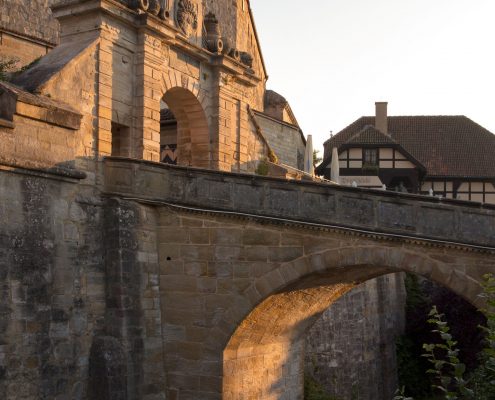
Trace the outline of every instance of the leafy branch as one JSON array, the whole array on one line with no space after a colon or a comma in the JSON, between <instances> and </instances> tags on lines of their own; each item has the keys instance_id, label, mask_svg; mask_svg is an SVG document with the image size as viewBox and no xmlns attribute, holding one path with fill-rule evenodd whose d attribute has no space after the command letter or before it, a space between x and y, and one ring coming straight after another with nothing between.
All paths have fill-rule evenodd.
<instances>
[{"instance_id":1,"label":"leafy branch","mask_svg":"<svg viewBox=\"0 0 495 400\"><path fill-rule=\"evenodd\" d=\"M425 352L422 357L426 357L433 367L427 371L436 378L437 383L433 384L433 388L438 390L444 394L446 400L455 400L459 399L459 393L467 398L472 398L474 392L467 387L467 382L464 377L466 370L466 365L459 360L459 350L457 347L457 341L455 341L450 333L450 329L447 323L444 319L444 315L439 313L435 305L430 312L428 322L436 327L432 331L440 336L442 342L437 344L424 344L423 348Z\"/></svg>"},{"instance_id":2,"label":"leafy branch","mask_svg":"<svg viewBox=\"0 0 495 400\"><path fill-rule=\"evenodd\" d=\"M457 344L450 332L450 328L444 319L444 315L439 313L435 305L430 312L428 322L435 326L432 331L440 336L440 343L422 345L426 353L422 355L431 363L432 368L426 371L435 377L433 388L441 392L446 400L489 400L495 398L495 277L491 274L483 275L483 291L479 296L484 299L486 306L481 311L485 316L487 321L486 326L479 326L486 334L486 342L480 357L480 366L465 379L466 367L459 359L459 351ZM394 400L414 400L405 396L405 389L403 388L395 394Z\"/></svg>"}]
</instances>

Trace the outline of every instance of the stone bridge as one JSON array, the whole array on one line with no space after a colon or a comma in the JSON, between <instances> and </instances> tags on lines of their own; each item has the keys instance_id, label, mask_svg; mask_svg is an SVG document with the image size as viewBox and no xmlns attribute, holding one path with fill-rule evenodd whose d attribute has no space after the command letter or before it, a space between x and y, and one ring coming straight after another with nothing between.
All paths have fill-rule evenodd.
<instances>
[{"instance_id":1,"label":"stone bridge","mask_svg":"<svg viewBox=\"0 0 495 400\"><path fill-rule=\"evenodd\" d=\"M403 271L414 273L438 282L475 304L479 304L480 276L495 269L495 208L487 205L410 195L192 169L121 158L107 158L104 163L106 209L106 270L108 282L106 300L106 334L119 340L130 355L127 361L128 393L140 393L136 398L159 398L158 393L166 393L166 399L301 399L303 384L303 338L306 331L333 301L364 281L381 275Z\"/></svg>"},{"instance_id":2,"label":"stone bridge","mask_svg":"<svg viewBox=\"0 0 495 400\"><path fill-rule=\"evenodd\" d=\"M221 171L254 172L264 159L276 161L276 154L256 120L254 111L265 112L267 74L248 2L218 1L161 1L69 0L56 2L52 10L61 27L60 45L9 83L0 83L0 400L118 400L303 399L303 334L332 302L361 282L386 274L407 270L439 282L477 305L481 275L495 270L495 207L480 204L261 177L157 164L175 146L177 164ZM175 117L173 133L162 127L162 114ZM284 105L276 113L288 112Z\"/></svg>"}]
</instances>

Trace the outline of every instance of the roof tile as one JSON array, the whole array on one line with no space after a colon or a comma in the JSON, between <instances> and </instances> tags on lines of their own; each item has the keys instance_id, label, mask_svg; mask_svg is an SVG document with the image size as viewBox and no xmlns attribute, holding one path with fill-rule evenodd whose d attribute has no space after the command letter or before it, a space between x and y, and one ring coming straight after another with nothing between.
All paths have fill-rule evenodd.
<instances>
[{"instance_id":1,"label":"roof tile","mask_svg":"<svg viewBox=\"0 0 495 400\"><path fill-rule=\"evenodd\" d=\"M387 118L390 137L426 167L428 177L472 177L495 178L495 135L468 118L464 116L392 116ZM319 168L320 172L330 163L332 147L339 147L346 143L358 144L356 136L368 126L374 126L376 117L362 117L325 142L325 160ZM362 143L368 143L372 138L364 134Z\"/></svg>"}]
</instances>

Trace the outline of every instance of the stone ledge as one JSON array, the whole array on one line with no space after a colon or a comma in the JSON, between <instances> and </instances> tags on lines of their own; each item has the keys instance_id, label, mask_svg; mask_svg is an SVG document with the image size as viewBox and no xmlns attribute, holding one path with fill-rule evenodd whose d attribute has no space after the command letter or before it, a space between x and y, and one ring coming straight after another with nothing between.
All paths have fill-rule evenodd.
<instances>
[{"instance_id":1,"label":"stone ledge","mask_svg":"<svg viewBox=\"0 0 495 400\"><path fill-rule=\"evenodd\" d=\"M14 114L40 121L72 130L78 130L80 126L82 115L68 105L61 103L40 95L32 94L6 82L0 82L0 119L9 122L13 124Z\"/></svg>"},{"instance_id":2,"label":"stone ledge","mask_svg":"<svg viewBox=\"0 0 495 400\"><path fill-rule=\"evenodd\" d=\"M42 46L53 48L58 44L52 41L46 40L36 36L23 33L15 30L0 26L0 35L5 34L22 40L31 42L36 44Z\"/></svg>"},{"instance_id":3,"label":"stone ledge","mask_svg":"<svg viewBox=\"0 0 495 400\"><path fill-rule=\"evenodd\" d=\"M41 177L72 182L81 180L86 178L87 174L82 171L74 169L58 166L47 168L32 168L25 166L20 166L18 165L0 162L0 171L9 172L14 173Z\"/></svg>"},{"instance_id":4,"label":"stone ledge","mask_svg":"<svg viewBox=\"0 0 495 400\"><path fill-rule=\"evenodd\" d=\"M495 205L488 203L481 203L465 200L441 198L418 194L404 193L392 191L386 191L374 189L339 185L327 180L321 183L314 181L303 181L297 182L297 185L323 189L326 188L339 192L368 194L373 195L377 195L384 198L399 199L420 200L424 202L434 204L459 205L475 209L480 209L495 210ZM179 166L150 161L146 160L112 156L106 156L103 161L110 163L115 162L123 166L127 163L126 168L131 168L131 165L138 165L154 167L160 170L164 170L181 171L185 174L190 177L203 175L214 176L223 181L226 179L249 178L253 185L263 186L263 182L268 181L284 183L289 183L294 182L283 178L256 175L242 172L229 172L199 168L188 166Z\"/></svg>"},{"instance_id":5,"label":"stone ledge","mask_svg":"<svg viewBox=\"0 0 495 400\"><path fill-rule=\"evenodd\" d=\"M0 127L11 129L13 129L15 128L15 124L11 121L1 118L0 119Z\"/></svg>"}]
</instances>

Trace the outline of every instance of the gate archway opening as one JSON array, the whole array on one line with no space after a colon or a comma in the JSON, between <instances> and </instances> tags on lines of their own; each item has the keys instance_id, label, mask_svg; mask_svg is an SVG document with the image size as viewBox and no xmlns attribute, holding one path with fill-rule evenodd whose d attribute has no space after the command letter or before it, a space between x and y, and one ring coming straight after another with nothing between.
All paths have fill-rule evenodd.
<instances>
[{"instance_id":1,"label":"gate archway opening","mask_svg":"<svg viewBox=\"0 0 495 400\"><path fill-rule=\"evenodd\" d=\"M201 168L209 168L211 164L211 155L210 136L207 118L201 104L194 94L188 90L180 87L175 87L168 90L164 95L161 102L160 125L160 141L161 161L165 163L186 166L191 166Z\"/></svg>"},{"instance_id":2,"label":"gate archway opening","mask_svg":"<svg viewBox=\"0 0 495 400\"><path fill-rule=\"evenodd\" d=\"M362 283L375 278L404 271L395 268L364 265L357 265L331 272L325 271L310 275L287 287L283 288L264 298L240 323L225 348L223 356L223 399L238 400L245 398L254 398L279 400L286 399L302 399L304 384L304 344L306 333L333 303ZM473 304L479 304L475 299L464 296L465 292L461 290L458 282L438 282L464 298ZM264 287L260 284L260 291Z\"/></svg>"}]
</instances>

